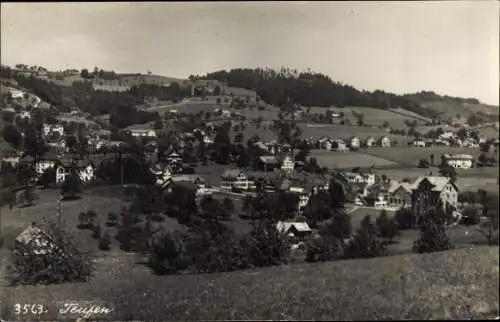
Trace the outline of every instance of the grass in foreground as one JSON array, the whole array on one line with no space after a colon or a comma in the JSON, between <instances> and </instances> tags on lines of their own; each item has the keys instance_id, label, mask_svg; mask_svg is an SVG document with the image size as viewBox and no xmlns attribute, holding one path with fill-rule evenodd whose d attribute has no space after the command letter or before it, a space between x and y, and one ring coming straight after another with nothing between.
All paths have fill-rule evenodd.
<instances>
[{"instance_id":1,"label":"grass in foreground","mask_svg":"<svg viewBox=\"0 0 500 322\"><path fill-rule=\"evenodd\" d=\"M72 300L96 300L115 310L111 315L96 317L100 319L132 319L139 320L166 319L170 320L227 319L278 319L354 320L377 319L465 319L497 316L499 308L499 258L498 247L476 247L445 252L420 255L415 254L364 260L355 260L247 270L224 274L171 276L154 276L142 266L131 266L133 259L123 257L117 262L109 258L106 262L100 263L99 272L92 282L54 286L5 288L1 289L7 299L3 306L3 318L15 318L10 310L16 302L49 304L49 312L38 319L57 319L56 302Z\"/></svg>"}]
</instances>

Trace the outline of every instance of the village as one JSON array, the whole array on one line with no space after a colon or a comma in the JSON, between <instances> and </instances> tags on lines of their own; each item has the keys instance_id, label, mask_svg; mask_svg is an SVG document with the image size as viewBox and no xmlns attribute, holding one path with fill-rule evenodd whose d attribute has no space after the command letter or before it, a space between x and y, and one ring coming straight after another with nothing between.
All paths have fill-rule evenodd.
<instances>
[{"instance_id":1,"label":"village","mask_svg":"<svg viewBox=\"0 0 500 322\"><path fill-rule=\"evenodd\" d=\"M443 35L480 53L479 36L469 39L459 23L472 21L468 15L451 20L452 6L424 23L416 5L411 14L402 9L385 16L356 2L319 7L312 14L313 1L275 10L280 4L249 4L241 11L226 3L192 4L180 7L163 4L80 6L73 12L62 4L41 5L35 10L15 10L16 4L8 5L2 29L22 40L2 42L2 63L0 67L0 163L0 321L53 320L153 321L160 320L330 320L489 319L498 315L499 173L499 106L486 92L488 76L479 67L482 60L461 56L465 47L454 47ZM469 15L480 12L462 4ZM434 35L442 24L450 29ZM56 41L42 39L41 34L51 35ZM34 23L39 34L27 32ZM477 15L476 25L487 19Z\"/></svg>"}]
</instances>

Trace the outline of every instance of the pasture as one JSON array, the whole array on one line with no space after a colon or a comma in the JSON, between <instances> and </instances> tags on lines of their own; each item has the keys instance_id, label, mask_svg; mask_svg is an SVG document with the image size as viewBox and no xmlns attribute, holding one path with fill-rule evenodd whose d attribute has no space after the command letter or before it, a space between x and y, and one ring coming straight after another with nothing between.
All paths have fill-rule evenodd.
<instances>
[{"instance_id":1,"label":"pasture","mask_svg":"<svg viewBox=\"0 0 500 322\"><path fill-rule=\"evenodd\" d=\"M365 154L361 152L338 152L316 149L310 151L310 157L316 158L319 165L321 166L325 166L330 169L341 168L364 167L383 167L395 165L397 164L389 160L378 157Z\"/></svg>"},{"instance_id":2,"label":"pasture","mask_svg":"<svg viewBox=\"0 0 500 322\"><path fill-rule=\"evenodd\" d=\"M366 154L390 160L401 165L413 167L418 165L419 159L425 159L429 160L432 153L434 156L434 164L438 164L444 154L469 154L475 157L481 152L478 148L454 147L410 147L406 146L404 147L372 148L363 149L362 152Z\"/></svg>"},{"instance_id":3,"label":"pasture","mask_svg":"<svg viewBox=\"0 0 500 322\"><path fill-rule=\"evenodd\" d=\"M109 315L93 317L100 320L154 320L164 316L171 320L298 320L379 320L474 319L489 318L499 315L499 281L498 277L499 257L498 247L480 247L425 254L408 254L389 257L263 268L227 273L175 276L154 276L145 267L135 264L136 260L133 256L109 256L104 260L97 263L97 274L90 282L40 287L1 287L5 300L2 305L3 318L14 320L13 305L20 299L27 303L39 303L47 306L48 312L40 316L26 316L25 318L48 320L68 318L57 314L59 301L94 301L114 310Z\"/></svg>"}]
</instances>

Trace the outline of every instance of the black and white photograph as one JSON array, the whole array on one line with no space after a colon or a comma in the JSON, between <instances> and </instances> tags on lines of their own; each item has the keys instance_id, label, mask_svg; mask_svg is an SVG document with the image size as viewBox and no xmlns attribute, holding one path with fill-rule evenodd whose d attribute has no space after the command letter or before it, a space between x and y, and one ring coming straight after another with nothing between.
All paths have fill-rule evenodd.
<instances>
[{"instance_id":1,"label":"black and white photograph","mask_svg":"<svg viewBox=\"0 0 500 322\"><path fill-rule=\"evenodd\" d=\"M495 0L465 1L347 1L1 2L0 129L0 321L266 321L489 320L499 320L499 176L500 2Z\"/></svg>"}]
</instances>

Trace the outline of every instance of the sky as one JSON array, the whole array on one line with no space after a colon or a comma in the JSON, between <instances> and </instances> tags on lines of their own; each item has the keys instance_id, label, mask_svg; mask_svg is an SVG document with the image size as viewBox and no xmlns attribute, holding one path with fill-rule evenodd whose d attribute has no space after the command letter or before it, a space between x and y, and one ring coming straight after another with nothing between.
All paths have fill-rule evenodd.
<instances>
[{"instance_id":1,"label":"sky","mask_svg":"<svg viewBox=\"0 0 500 322\"><path fill-rule=\"evenodd\" d=\"M49 70L98 67L119 72L148 72L171 77L186 78L192 74L203 74L221 69L266 67L277 68L284 66L301 71L308 69L328 75L335 81L351 85L361 90L382 90L399 94L428 90L453 96L474 97L485 103L499 105L499 1L485 1L371 2L284 2L124 3L1 3L1 63L12 66L18 63L43 66Z\"/></svg>"}]
</instances>

